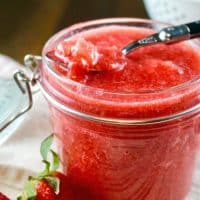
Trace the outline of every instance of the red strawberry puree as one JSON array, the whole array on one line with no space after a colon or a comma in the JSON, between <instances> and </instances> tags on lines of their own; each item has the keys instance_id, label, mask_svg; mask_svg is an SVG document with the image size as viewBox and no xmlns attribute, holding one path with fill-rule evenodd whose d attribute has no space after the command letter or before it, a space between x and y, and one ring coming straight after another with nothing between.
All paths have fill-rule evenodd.
<instances>
[{"instance_id":1,"label":"red strawberry puree","mask_svg":"<svg viewBox=\"0 0 200 200\"><path fill-rule=\"evenodd\" d=\"M121 48L132 41L151 34L153 30L142 28L133 28L126 26L113 25L108 27L102 27L76 34L61 41L56 46L49 50L49 55L53 56L57 63L53 65L54 70L66 79L55 78L49 70L44 69L43 73L45 78L42 83L51 96L64 105L77 111L100 117L129 120L134 119L144 119L167 116L180 112L193 107L199 103L199 83L185 83L200 75L200 53L186 42L179 43L171 45L159 44L138 49L127 56L122 55ZM53 128L60 144L62 161L71 183L71 187L75 194L74 199L86 200L184 200L191 189L192 176L194 169L196 153L199 145L199 129L200 125L198 111L167 122L140 125L108 124L85 119L62 111L50 104Z\"/></svg>"}]
</instances>

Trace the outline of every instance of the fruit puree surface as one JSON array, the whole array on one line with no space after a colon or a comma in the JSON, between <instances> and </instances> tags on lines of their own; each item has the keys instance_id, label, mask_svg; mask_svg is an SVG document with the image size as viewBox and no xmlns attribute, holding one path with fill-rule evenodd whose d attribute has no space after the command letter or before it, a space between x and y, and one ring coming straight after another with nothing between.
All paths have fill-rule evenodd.
<instances>
[{"instance_id":1,"label":"fruit puree surface","mask_svg":"<svg viewBox=\"0 0 200 200\"><path fill-rule=\"evenodd\" d=\"M132 119L158 117L180 112L197 104L199 100L195 97L198 92L197 88L177 90L175 88L199 76L200 72L200 54L195 48L184 42L171 45L159 44L137 49L127 56L122 54L121 50L124 46L132 41L143 37L152 34L153 30L142 28L133 28L126 26L114 26L102 27L80 33L65 39L52 49L49 53L57 62L53 66L56 73L81 85L80 90L72 90L64 88L63 84L56 81L52 75L47 73L48 80L67 100L63 99L63 104L83 112L105 117ZM135 125L123 125L105 124L79 118L63 112L51 105L53 128L59 142L63 164L70 180L72 189L76 191L74 199L89 200L184 200L190 189L196 154L199 143L199 120L197 115L170 121L165 123L139 126ZM90 92L86 93L82 92L82 86L90 88Z\"/></svg>"},{"instance_id":2,"label":"fruit puree surface","mask_svg":"<svg viewBox=\"0 0 200 200\"><path fill-rule=\"evenodd\" d=\"M121 92L128 93L132 92L151 91L172 87L192 79L200 73L200 55L191 47L183 43L179 43L171 45L161 44L144 47L136 50L127 56L126 56L121 53L121 49L130 42L138 39L153 33L154 32L148 29L121 27L114 26L107 28L98 28L95 30L86 32L65 40L60 43L55 50L55 56L61 60L66 64L66 68L62 67L61 73L76 81L92 87L105 89L114 92Z\"/></svg>"}]
</instances>

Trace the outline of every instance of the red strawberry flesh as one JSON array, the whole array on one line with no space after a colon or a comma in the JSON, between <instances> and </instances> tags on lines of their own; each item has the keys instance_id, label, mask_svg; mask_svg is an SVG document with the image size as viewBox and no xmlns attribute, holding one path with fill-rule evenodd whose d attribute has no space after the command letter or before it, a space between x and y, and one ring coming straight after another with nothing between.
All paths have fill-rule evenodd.
<instances>
[{"instance_id":1,"label":"red strawberry flesh","mask_svg":"<svg viewBox=\"0 0 200 200\"><path fill-rule=\"evenodd\" d=\"M0 200L9 200L9 198L4 194L0 192Z\"/></svg>"}]
</instances>

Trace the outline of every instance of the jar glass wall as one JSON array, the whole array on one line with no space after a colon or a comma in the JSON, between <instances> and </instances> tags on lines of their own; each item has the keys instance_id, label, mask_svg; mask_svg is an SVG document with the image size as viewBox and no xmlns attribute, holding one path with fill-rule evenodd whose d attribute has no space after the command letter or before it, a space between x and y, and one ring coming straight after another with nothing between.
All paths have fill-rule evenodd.
<instances>
[{"instance_id":1,"label":"jar glass wall","mask_svg":"<svg viewBox=\"0 0 200 200\"><path fill-rule=\"evenodd\" d=\"M72 188L76 191L76 199L82 199L121 200L125 199L138 200L152 200L156 199L169 200L185 200L192 189L192 178L195 172L196 164L200 141L199 140L200 125L199 118L199 77L178 86L163 90L149 91L141 93L126 93L112 92L78 83L67 78L57 73L53 68L53 64L46 59L45 55L61 41L74 35L88 30L92 30L99 27L116 25L150 29L155 30L167 25L149 20L132 19L124 18L126 19L114 19L100 20L78 24L64 30L52 37L47 43L43 51L43 64L40 69L41 73L41 82L42 90L48 101L51 113L51 120L53 127L59 146L62 163L67 174Z\"/></svg>"}]
</instances>

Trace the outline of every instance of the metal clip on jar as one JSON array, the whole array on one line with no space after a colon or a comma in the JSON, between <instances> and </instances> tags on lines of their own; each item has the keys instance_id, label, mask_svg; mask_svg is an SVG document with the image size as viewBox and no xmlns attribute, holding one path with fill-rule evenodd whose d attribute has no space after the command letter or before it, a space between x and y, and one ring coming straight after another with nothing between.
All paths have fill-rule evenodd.
<instances>
[{"instance_id":1,"label":"metal clip on jar","mask_svg":"<svg viewBox=\"0 0 200 200\"><path fill-rule=\"evenodd\" d=\"M27 104L21 110L16 113L16 115L10 117L10 119L1 126L3 127L0 127L0 133L10 125L21 116L31 109L33 104L32 92L33 93L35 93L31 90L31 86L35 86L37 82L39 80L39 76L38 67L40 62L41 64L41 57L37 56L27 55L24 60L25 64L25 66L29 67L30 70L31 68L32 74L30 77L23 71L21 69L14 73L13 78L16 83L22 94L23 95L27 94Z\"/></svg>"}]
</instances>

